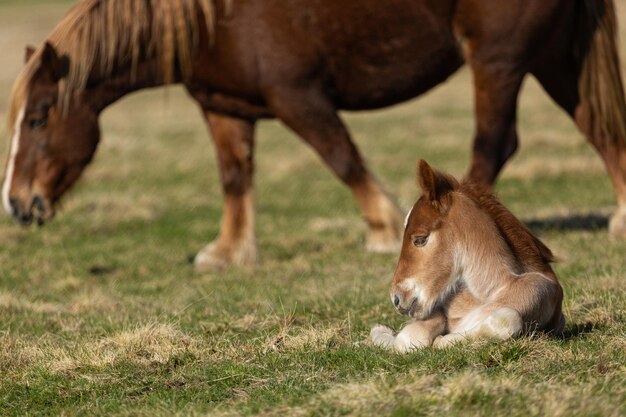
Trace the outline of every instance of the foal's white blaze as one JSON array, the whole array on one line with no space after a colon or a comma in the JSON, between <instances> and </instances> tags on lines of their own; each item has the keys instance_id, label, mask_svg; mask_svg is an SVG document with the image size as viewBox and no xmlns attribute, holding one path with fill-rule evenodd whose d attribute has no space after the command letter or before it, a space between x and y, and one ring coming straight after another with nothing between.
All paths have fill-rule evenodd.
<instances>
[{"instance_id":1,"label":"foal's white blaze","mask_svg":"<svg viewBox=\"0 0 626 417\"><path fill-rule=\"evenodd\" d=\"M406 228L408 224L409 218L412 212L413 208L411 206L411 208L407 214L404 221L404 227Z\"/></svg>"},{"instance_id":2,"label":"foal's white blaze","mask_svg":"<svg viewBox=\"0 0 626 417\"><path fill-rule=\"evenodd\" d=\"M19 139L21 135L21 127L25 114L25 106L19 113L14 129L14 133L11 140L10 148L10 152L5 179L2 190L2 199L3 205L7 213L12 214L12 208L11 208L9 196L15 168L15 161L19 147Z\"/></svg>"}]
</instances>

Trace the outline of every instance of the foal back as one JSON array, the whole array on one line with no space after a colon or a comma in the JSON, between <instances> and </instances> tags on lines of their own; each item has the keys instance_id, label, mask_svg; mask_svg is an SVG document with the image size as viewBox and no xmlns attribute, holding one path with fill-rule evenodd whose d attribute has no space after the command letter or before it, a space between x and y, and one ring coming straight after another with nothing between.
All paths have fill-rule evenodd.
<instances>
[{"instance_id":1,"label":"foal back","mask_svg":"<svg viewBox=\"0 0 626 417\"><path fill-rule=\"evenodd\" d=\"M471 327L471 318L466 318L469 312L478 311L477 320L481 314L486 316L501 308L511 308L520 314L525 331L539 330L554 333L562 332L564 324L562 309L563 291L551 266L555 259L552 251L500 202L490 190L483 186L467 181L461 184L458 193L467 198L484 214L490 223L494 226L491 235L476 235L480 239L488 239L498 242L493 248L492 256L482 257L482 264L486 271L498 269L489 267L489 263L506 264L502 280L494 294L478 299L465 288L453 299L448 307L448 318L451 331L463 332L462 327ZM505 263L503 253L508 253ZM476 225L481 224L477 221L473 227L480 229ZM482 244L477 240L476 247Z\"/></svg>"}]
</instances>

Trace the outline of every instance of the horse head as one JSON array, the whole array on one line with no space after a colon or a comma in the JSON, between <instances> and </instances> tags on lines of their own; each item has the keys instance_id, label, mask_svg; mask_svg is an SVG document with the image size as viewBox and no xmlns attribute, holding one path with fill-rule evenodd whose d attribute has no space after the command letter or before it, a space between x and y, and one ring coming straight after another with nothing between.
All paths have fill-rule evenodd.
<instances>
[{"instance_id":1,"label":"horse head","mask_svg":"<svg viewBox=\"0 0 626 417\"><path fill-rule=\"evenodd\" d=\"M61 100L61 88L69 70L69 57L60 56L52 45L46 42L40 49L27 48L26 64L15 85L10 100L9 122L10 148L2 191L2 198L5 209L21 223L28 226L35 218L40 225L54 215L54 207L61 197L76 181L93 156L100 136L97 111L87 103L81 101L80 93L75 93L69 101Z\"/></svg>"},{"instance_id":2,"label":"horse head","mask_svg":"<svg viewBox=\"0 0 626 417\"><path fill-rule=\"evenodd\" d=\"M453 234L447 222L447 218L453 203L453 192L458 189L459 183L452 177L434 170L422 159L418 164L417 179L422 195L413 207L407 218L400 256L392 283L391 298L394 305L402 313L420 319L427 317L432 312L441 296L451 284L454 265Z\"/></svg>"}]
</instances>

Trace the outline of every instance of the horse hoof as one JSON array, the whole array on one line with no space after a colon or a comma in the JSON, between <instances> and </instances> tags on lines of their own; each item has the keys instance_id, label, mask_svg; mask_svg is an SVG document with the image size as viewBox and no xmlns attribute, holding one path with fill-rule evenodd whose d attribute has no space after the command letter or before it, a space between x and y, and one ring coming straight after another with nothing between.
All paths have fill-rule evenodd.
<instances>
[{"instance_id":1,"label":"horse hoof","mask_svg":"<svg viewBox=\"0 0 626 417\"><path fill-rule=\"evenodd\" d=\"M194 266L197 272L205 272L221 270L231 266L245 266L257 264L257 250L255 244L247 245L242 245L238 247L234 247L221 244L217 241L208 245L197 254L194 259Z\"/></svg>"},{"instance_id":2,"label":"horse hoof","mask_svg":"<svg viewBox=\"0 0 626 417\"><path fill-rule=\"evenodd\" d=\"M369 229L366 247L366 251L377 253L390 253L397 254L402 244L404 217L402 212L392 199L383 193L378 200L378 215L370 218L366 218L369 225Z\"/></svg>"},{"instance_id":3,"label":"horse hoof","mask_svg":"<svg viewBox=\"0 0 626 417\"><path fill-rule=\"evenodd\" d=\"M609 224L609 233L612 238L621 239L626 239L626 209L619 209L611 218Z\"/></svg>"}]
</instances>

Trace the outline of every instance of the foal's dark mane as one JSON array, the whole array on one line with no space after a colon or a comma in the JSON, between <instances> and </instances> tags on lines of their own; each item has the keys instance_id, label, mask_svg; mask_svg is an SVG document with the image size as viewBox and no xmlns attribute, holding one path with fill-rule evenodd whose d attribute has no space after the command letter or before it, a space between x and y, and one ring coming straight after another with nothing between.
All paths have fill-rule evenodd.
<instances>
[{"instance_id":1,"label":"foal's dark mane","mask_svg":"<svg viewBox=\"0 0 626 417\"><path fill-rule=\"evenodd\" d=\"M554 256L549 248L542 243L533 233L502 204L498 200L494 194L485 187L465 180L461 185L458 191L470 198L473 201L485 212L489 215L494 222L503 238L511 250L519 264L525 272L534 271L544 271L551 268L549 264L555 261Z\"/></svg>"}]
</instances>

